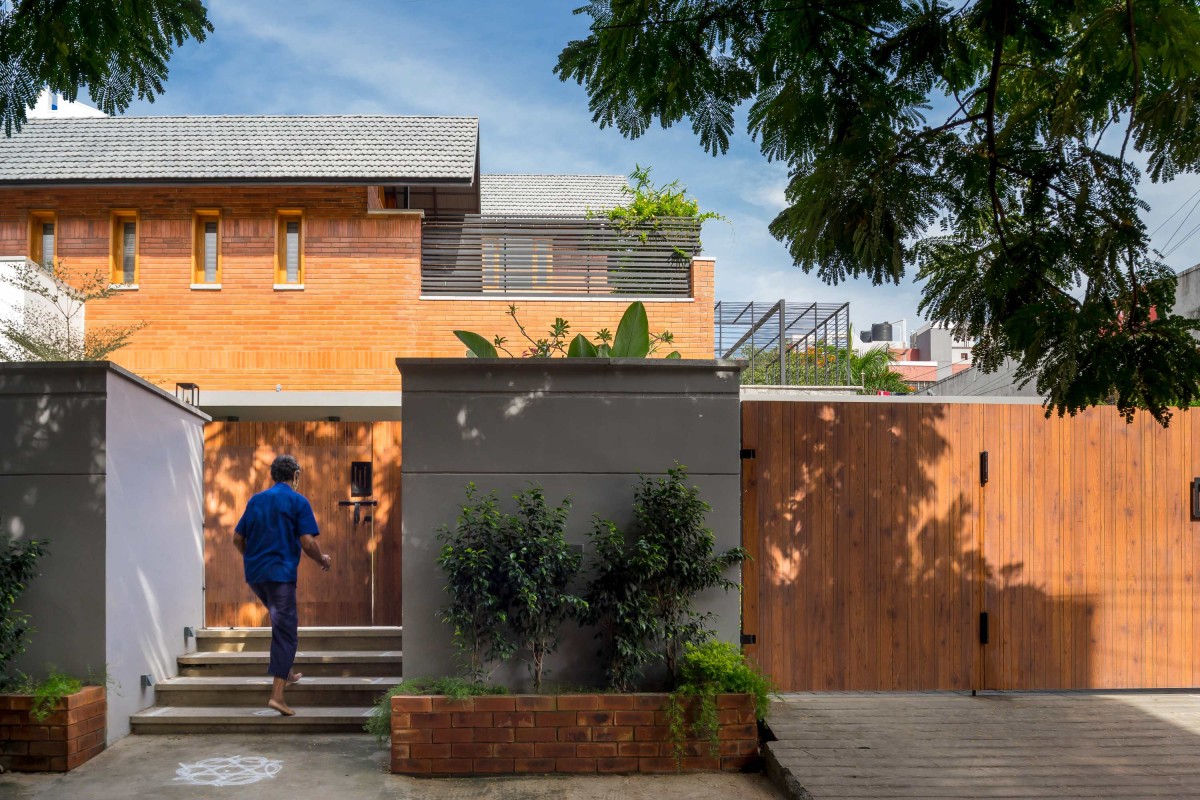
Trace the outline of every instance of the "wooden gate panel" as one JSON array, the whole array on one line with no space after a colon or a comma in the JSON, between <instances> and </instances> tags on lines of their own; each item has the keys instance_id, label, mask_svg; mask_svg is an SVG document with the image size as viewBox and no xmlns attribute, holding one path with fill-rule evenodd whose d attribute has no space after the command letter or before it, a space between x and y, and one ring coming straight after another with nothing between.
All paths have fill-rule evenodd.
<instances>
[{"instance_id":1,"label":"wooden gate panel","mask_svg":"<svg viewBox=\"0 0 1200 800\"><path fill-rule=\"evenodd\" d=\"M1189 483L1200 471L1200 424L1181 411L1164 430L1144 414L1128 425L1112 408L1094 408L1073 418L1046 418L1040 405L943 403L905 402L744 402L742 442L756 454L744 464L744 540L754 559L745 569L744 627L758 642L746 649L787 690L1159 688L1196 686L1200 638L1196 573L1200 524L1190 520ZM980 643L980 612L988 612L989 644ZM979 455L989 453L989 481L981 485Z\"/></svg>"},{"instance_id":2,"label":"wooden gate panel","mask_svg":"<svg viewBox=\"0 0 1200 800\"><path fill-rule=\"evenodd\" d=\"M268 466L279 453L292 453L302 466L300 490L310 501L321 532L320 544L334 562L328 574L304 557L299 568L297 598L301 626L372 625L371 550L376 549L376 574L394 565L398 576L398 531L385 547L379 542L390 531L392 508L383 495L398 479L385 459L392 451L389 428L376 451L372 423L316 422L214 422L206 426L205 491L206 624L212 627L269 625L266 612L244 583L242 560L232 544L233 530L250 496L272 486ZM358 526L353 525L353 509L338 503L350 499L349 472L352 461L375 461L375 490L381 507L364 509ZM385 619L398 618L398 603L382 603ZM377 603L389 586L376 585ZM375 516L374 537L366 515Z\"/></svg>"}]
</instances>

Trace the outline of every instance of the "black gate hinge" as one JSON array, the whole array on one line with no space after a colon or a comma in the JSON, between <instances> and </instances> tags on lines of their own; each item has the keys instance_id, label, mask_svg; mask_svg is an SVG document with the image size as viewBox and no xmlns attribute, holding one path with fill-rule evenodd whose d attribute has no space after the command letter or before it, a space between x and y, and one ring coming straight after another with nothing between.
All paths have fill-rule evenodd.
<instances>
[{"instance_id":1,"label":"black gate hinge","mask_svg":"<svg viewBox=\"0 0 1200 800\"><path fill-rule=\"evenodd\" d=\"M756 459L756 453L755 449L744 449L746 448L740 450L740 458L743 460Z\"/></svg>"},{"instance_id":2,"label":"black gate hinge","mask_svg":"<svg viewBox=\"0 0 1200 800\"><path fill-rule=\"evenodd\" d=\"M980 613L980 625L979 629L980 645L986 645L989 643L990 634L989 625L989 617L988 612L985 611Z\"/></svg>"},{"instance_id":3,"label":"black gate hinge","mask_svg":"<svg viewBox=\"0 0 1200 800\"><path fill-rule=\"evenodd\" d=\"M752 645L756 644L756 634L750 634L742 633L740 639L740 643L743 645Z\"/></svg>"}]
</instances>

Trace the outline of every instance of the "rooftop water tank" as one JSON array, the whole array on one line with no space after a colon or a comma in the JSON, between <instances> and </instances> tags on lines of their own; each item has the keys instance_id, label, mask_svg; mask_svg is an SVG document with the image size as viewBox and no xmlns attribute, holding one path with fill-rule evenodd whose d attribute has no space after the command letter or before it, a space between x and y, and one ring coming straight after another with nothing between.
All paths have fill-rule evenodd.
<instances>
[{"instance_id":1,"label":"rooftop water tank","mask_svg":"<svg viewBox=\"0 0 1200 800\"><path fill-rule=\"evenodd\" d=\"M871 339L875 342L891 342L893 333L892 326L889 322L872 324L871 329Z\"/></svg>"}]
</instances>

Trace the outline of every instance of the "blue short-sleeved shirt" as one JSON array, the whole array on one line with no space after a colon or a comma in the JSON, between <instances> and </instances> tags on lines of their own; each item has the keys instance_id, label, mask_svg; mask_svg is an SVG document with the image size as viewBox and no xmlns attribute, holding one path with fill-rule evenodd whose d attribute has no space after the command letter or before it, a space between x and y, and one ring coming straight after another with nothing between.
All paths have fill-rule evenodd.
<instances>
[{"instance_id":1,"label":"blue short-sleeved shirt","mask_svg":"<svg viewBox=\"0 0 1200 800\"><path fill-rule=\"evenodd\" d=\"M245 580L249 583L268 582L296 582L301 551L299 537L306 535L318 536L319 530L309 501L286 483L278 483L273 488L253 495L234 531L245 538L244 563Z\"/></svg>"}]
</instances>

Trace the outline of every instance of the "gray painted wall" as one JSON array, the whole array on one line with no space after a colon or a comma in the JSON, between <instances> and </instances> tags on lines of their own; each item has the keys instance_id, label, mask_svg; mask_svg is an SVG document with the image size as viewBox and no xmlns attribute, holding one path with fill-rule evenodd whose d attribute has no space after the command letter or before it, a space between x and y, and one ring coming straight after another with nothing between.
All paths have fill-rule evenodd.
<instances>
[{"instance_id":1,"label":"gray painted wall","mask_svg":"<svg viewBox=\"0 0 1200 800\"><path fill-rule=\"evenodd\" d=\"M1179 274L1177 281L1176 298L1173 313L1192 318L1200 318L1200 264Z\"/></svg>"},{"instance_id":2,"label":"gray painted wall","mask_svg":"<svg viewBox=\"0 0 1200 800\"><path fill-rule=\"evenodd\" d=\"M202 426L206 418L127 372L105 362L45 364L0 364L0 530L10 537L48 539L50 553L38 563L41 575L32 582L18 604L31 618L35 630L17 668L39 676L48 664L78 676L107 669L120 686L109 694L108 735L110 743L128 732L128 714L154 703L152 692L142 693L138 676L146 672L158 678L174 674L174 657L183 651L182 626L202 624L202 571L200 499L202 490Z\"/></svg>"},{"instance_id":3,"label":"gray painted wall","mask_svg":"<svg viewBox=\"0 0 1200 800\"><path fill-rule=\"evenodd\" d=\"M633 492L639 473L660 474L679 460L713 509L708 520L721 550L740 544L740 423L738 366L718 362L519 360L399 360L403 376L406 425L402 441L403 589L405 640L404 676L454 674L449 628L437 618L444 601L444 577L436 563L436 528L453 524L468 481L485 491L494 489L512 511L511 495L535 481L545 489L549 503L556 503L569 493L574 501L568 532L570 542L584 544L594 513L628 527L632 522ZM596 682L602 676L592 632L567 627L559 653L548 660L550 681L574 684ZM722 640L737 641L740 631L740 596L736 593L714 592L699 599L701 609L715 613L714 626ZM529 685L525 664L513 661L498 670L493 678L519 689Z\"/></svg>"},{"instance_id":4,"label":"gray painted wall","mask_svg":"<svg viewBox=\"0 0 1200 800\"><path fill-rule=\"evenodd\" d=\"M184 639L184 627L201 628L203 623L203 419L114 372L108 375L106 495L107 499L106 588L107 661L109 673L122 687L119 694L110 694L108 738L111 742L129 732L129 715L155 704L154 689L141 689L140 676L148 673L156 681L177 675L176 657L195 643Z\"/></svg>"}]
</instances>

